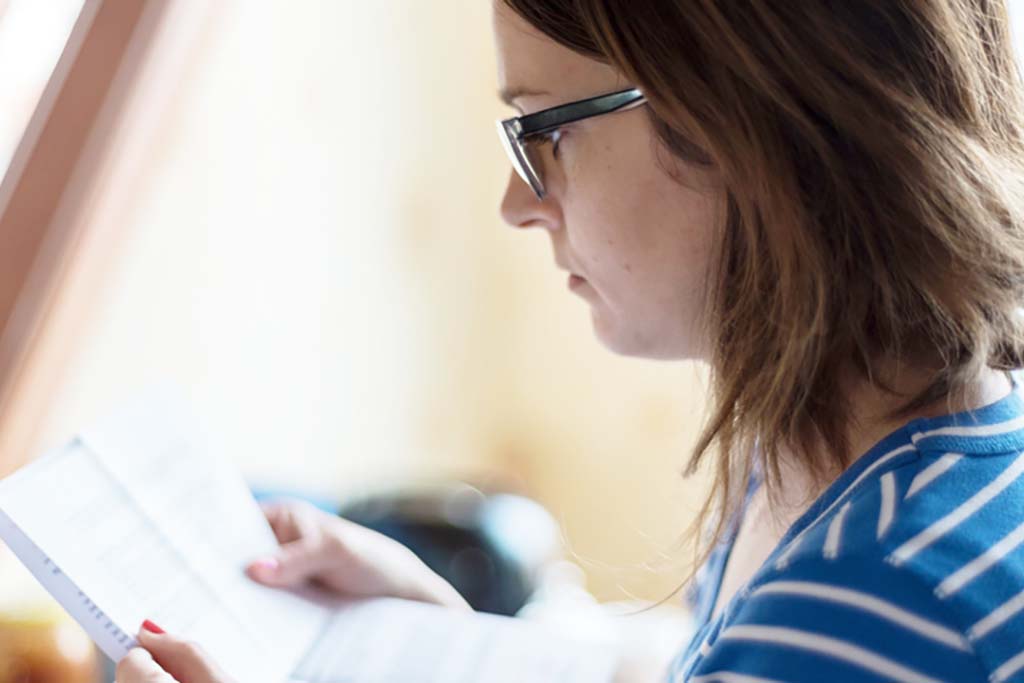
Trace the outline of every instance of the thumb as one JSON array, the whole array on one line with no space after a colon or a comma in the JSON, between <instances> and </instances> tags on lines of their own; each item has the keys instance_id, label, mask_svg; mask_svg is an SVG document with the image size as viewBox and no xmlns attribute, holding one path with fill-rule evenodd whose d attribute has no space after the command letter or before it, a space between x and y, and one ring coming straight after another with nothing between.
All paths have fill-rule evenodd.
<instances>
[{"instance_id":1,"label":"thumb","mask_svg":"<svg viewBox=\"0 0 1024 683\"><path fill-rule=\"evenodd\" d=\"M144 627L137 634L138 643L149 652L160 667L178 681L190 683L231 683L229 679L209 657L202 648L195 643L182 640L170 634L153 632Z\"/></svg>"},{"instance_id":2,"label":"thumb","mask_svg":"<svg viewBox=\"0 0 1024 683\"><path fill-rule=\"evenodd\" d=\"M306 539L302 539L281 545L276 555L259 559L251 563L247 568L248 575L258 582L275 587L295 587L310 579L323 568L323 555L322 548Z\"/></svg>"}]
</instances>

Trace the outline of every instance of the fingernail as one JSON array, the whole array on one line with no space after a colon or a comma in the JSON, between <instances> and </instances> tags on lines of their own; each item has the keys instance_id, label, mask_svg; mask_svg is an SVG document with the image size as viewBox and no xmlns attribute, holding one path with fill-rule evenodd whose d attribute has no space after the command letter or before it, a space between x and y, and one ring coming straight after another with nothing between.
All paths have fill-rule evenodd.
<instances>
[{"instance_id":1,"label":"fingernail","mask_svg":"<svg viewBox=\"0 0 1024 683\"><path fill-rule=\"evenodd\" d=\"M254 562L254 567L263 572L268 573L272 573L276 571L280 565L279 561L275 558L264 558Z\"/></svg>"},{"instance_id":2,"label":"fingernail","mask_svg":"<svg viewBox=\"0 0 1024 683\"><path fill-rule=\"evenodd\" d=\"M165 634L165 631L155 623L147 619L142 624L142 628L152 633L159 634Z\"/></svg>"}]
</instances>

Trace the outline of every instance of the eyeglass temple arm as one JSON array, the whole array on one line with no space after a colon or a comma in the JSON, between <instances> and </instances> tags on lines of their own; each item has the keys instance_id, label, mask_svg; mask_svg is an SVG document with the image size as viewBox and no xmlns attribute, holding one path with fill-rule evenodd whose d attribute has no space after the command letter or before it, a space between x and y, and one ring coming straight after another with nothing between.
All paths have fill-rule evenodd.
<instances>
[{"instance_id":1,"label":"eyeglass temple arm","mask_svg":"<svg viewBox=\"0 0 1024 683\"><path fill-rule=\"evenodd\" d=\"M541 134L571 123L600 115L611 113L642 104L646 100L638 88L599 96L549 109L519 118L519 135L523 137Z\"/></svg>"}]
</instances>

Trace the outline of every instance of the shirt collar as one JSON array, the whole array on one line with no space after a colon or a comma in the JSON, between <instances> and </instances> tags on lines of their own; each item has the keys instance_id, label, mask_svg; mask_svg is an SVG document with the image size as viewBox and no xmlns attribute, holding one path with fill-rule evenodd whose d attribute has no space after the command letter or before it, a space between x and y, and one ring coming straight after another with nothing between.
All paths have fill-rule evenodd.
<instances>
[{"instance_id":1,"label":"shirt collar","mask_svg":"<svg viewBox=\"0 0 1024 683\"><path fill-rule=\"evenodd\" d=\"M1024 450L1024 400L1017 378L1011 374L1013 386L1009 394L998 401L976 409L932 418L920 418L907 425L907 431L916 448L923 452L947 452L982 455L1011 452Z\"/></svg>"}]
</instances>

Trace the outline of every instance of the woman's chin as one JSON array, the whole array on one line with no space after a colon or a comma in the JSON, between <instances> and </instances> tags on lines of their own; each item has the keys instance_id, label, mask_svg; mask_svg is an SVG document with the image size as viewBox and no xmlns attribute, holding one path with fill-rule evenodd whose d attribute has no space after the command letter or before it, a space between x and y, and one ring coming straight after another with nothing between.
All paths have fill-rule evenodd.
<instances>
[{"instance_id":1,"label":"woman's chin","mask_svg":"<svg viewBox=\"0 0 1024 683\"><path fill-rule=\"evenodd\" d=\"M616 322L603 315L601 310L594 306L591 311L593 329L598 341L608 350L618 355L653 360L701 360L703 356L695 345L683 343L666 346L663 336L647 334Z\"/></svg>"},{"instance_id":2,"label":"woman's chin","mask_svg":"<svg viewBox=\"0 0 1024 683\"><path fill-rule=\"evenodd\" d=\"M591 319L596 338L605 348L617 355L639 357L647 357L646 346L642 336L634 332L624 329L624 326L609 319L599 307L591 306Z\"/></svg>"}]
</instances>

